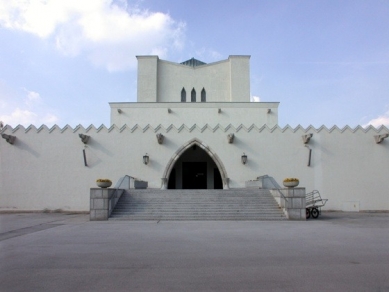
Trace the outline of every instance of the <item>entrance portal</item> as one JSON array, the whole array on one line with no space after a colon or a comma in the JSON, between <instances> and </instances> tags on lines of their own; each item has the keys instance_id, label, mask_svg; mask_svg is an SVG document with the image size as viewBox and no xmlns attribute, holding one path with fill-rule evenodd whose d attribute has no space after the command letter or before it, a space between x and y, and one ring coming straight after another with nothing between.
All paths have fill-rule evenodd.
<instances>
[{"instance_id":1,"label":"entrance portal","mask_svg":"<svg viewBox=\"0 0 389 292\"><path fill-rule=\"evenodd\" d=\"M183 162L182 165L182 188L185 189L207 189L207 162Z\"/></svg>"},{"instance_id":2,"label":"entrance portal","mask_svg":"<svg viewBox=\"0 0 389 292\"><path fill-rule=\"evenodd\" d=\"M169 161L165 169L162 179L162 189L228 189L228 179L225 168L216 153L215 153L205 144L196 138L191 140L178 149Z\"/></svg>"}]
</instances>

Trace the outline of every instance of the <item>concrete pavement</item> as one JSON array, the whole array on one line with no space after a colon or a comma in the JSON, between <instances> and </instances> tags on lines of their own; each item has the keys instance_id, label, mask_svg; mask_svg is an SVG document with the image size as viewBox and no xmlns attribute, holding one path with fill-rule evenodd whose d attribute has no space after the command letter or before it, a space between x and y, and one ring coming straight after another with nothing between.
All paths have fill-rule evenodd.
<instances>
[{"instance_id":1,"label":"concrete pavement","mask_svg":"<svg viewBox=\"0 0 389 292\"><path fill-rule=\"evenodd\" d=\"M122 221L90 222L88 215L70 214L0 214L0 291L316 291L389 291L389 213L362 213L324 212L319 219L304 222L287 221Z\"/></svg>"}]
</instances>

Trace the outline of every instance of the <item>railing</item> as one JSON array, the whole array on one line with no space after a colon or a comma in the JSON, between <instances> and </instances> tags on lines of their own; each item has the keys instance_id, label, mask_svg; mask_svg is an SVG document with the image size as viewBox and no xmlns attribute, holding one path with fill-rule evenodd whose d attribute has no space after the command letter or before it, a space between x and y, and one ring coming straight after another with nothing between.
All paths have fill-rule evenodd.
<instances>
[{"instance_id":1,"label":"railing","mask_svg":"<svg viewBox=\"0 0 389 292\"><path fill-rule=\"evenodd\" d=\"M110 216L112 212L120 198L126 188L127 189L134 188L134 184L135 178L127 175L125 175L125 176L119 179L114 188L114 190L111 190L112 192L109 197L109 203L108 201L109 207L108 212L108 216Z\"/></svg>"},{"instance_id":2,"label":"railing","mask_svg":"<svg viewBox=\"0 0 389 292\"><path fill-rule=\"evenodd\" d=\"M274 179L274 178L267 175L257 177L257 181L261 181L263 189L269 189L273 196L276 200L289 220L306 220L306 200L305 189L304 187L294 188L282 188ZM282 190L286 191L286 195L281 191ZM278 197L277 193L280 195Z\"/></svg>"},{"instance_id":3,"label":"railing","mask_svg":"<svg viewBox=\"0 0 389 292\"><path fill-rule=\"evenodd\" d=\"M274 189L278 191L278 192L285 201L289 201L288 200L281 190L282 189L280 185L276 182L274 178L268 175L265 175L257 177L258 180L261 180L263 189Z\"/></svg>"}]
</instances>

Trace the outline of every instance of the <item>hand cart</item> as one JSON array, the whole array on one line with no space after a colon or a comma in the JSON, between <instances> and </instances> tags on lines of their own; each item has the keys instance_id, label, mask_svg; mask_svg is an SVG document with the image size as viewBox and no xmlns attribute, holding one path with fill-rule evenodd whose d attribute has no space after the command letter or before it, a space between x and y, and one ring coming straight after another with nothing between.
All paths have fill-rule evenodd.
<instances>
[{"instance_id":1,"label":"hand cart","mask_svg":"<svg viewBox=\"0 0 389 292\"><path fill-rule=\"evenodd\" d=\"M321 213L321 207L325 206L325 205L328 200L329 199L322 199L320 194L319 191L315 190L311 192L306 194L306 219L308 219L311 217L315 219L318 218Z\"/></svg>"}]
</instances>

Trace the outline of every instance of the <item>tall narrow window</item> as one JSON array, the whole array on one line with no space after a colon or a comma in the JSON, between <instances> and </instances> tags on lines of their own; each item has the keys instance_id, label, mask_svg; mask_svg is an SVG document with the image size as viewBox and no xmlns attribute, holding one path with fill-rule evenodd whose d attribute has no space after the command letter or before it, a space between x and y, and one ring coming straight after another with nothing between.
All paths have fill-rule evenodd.
<instances>
[{"instance_id":1,"label":"tall narrow window","mask_svg":"<svg viewBox=\"0 0 389 292\"><path fill-rule=\"evenodd\" d=\"M191 92L191 102L196 102L196 92L194 88L193 88Z\"/></svg>"},{"instance_id":2,"label":"tall narrow window","mask_svg":"<svg viewBox=\"0 0 389 292\"><path fill-rule=\"evenodd\" d=\"M186 92L184 88L183 88L181 92L181 102L186 102Z\"/></svg>"},{"instance_id":3,"label":"tall narrow window","mask_svg":"<svg viewBox=\"0 0 389 292\"><path fill-rule=\"evenodd\" d=\"M203 88L201 92L201 102L206 102L206 92L204 88Z\"/></svg>"}]
</instances>

